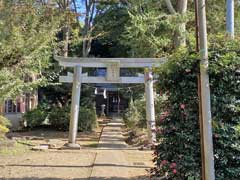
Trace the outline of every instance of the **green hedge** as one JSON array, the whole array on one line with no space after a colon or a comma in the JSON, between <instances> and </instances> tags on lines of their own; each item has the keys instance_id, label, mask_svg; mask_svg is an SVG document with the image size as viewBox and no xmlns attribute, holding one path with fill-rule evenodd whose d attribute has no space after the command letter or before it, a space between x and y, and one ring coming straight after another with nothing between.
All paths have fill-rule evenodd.
<instances>
[{"instance_id":1,"label":"green hedge","mask_svg":"<svg viewBox=\"0 0 240 180\"><path fill-rule=\"evenodd\" d=\"M70 111L70 107L68 106L64 107L54 107L52 108L48 118L49 118L49 121L50 125L59 130L68 130L69 128ZM80 109L79 115L78 126L78 130L81 131L90 131L97 126L97 120L96 111L94 108L90 108L82 107Z\"/></svg>"},{"instance_id":2,"label":"green hedge","mask_svg":"<svg viewBox=\"0 0 240 180\"><path fill-rule=\"evenodd\" d=\"M38 127L46 123L50 126L58 130L62 130L65 131L69 129L70 110L70 106L59 107L55 106L49 107L45 105L41 105L36 108L24 114L24 119L27 123L27 127L32 128ZM78 125L78 130L81 131L90 131L95 127L97 126L97 121L96 110L93 108L81 107L80 110Z\"/></svg>"},{"instance_id":3,"label":"green hedge","mask_svg":"<svg viewBox=\"0 0 240 180\"><path fill-rule=\"evenodd\" d=\"M70 106L67 106L63 107L52 107L50 112L49 115L48 120L50 125L54 128L58 130L62 130L64 131L68 130L69 125L70 113Z\"/></svg>"},{"instance_id":4,"label":"green hedge","mask_svg":"<svg viewBox=\"0 0 240 180\"><path fill-rule=\"evenodd\" d=\"M134 101L130 101L129 106L128 110L127 108L126 110L123 117L126 125L128 125L126 126L133 129L138 128L145 128L147 127L146 112L146 101L144 96L143 96L136 99ZM162 107L162 103L166 98L166 96L156 96L154 100L155 108L156 119L159 118L159 114L161 113Z\"/></svg>"},{"instance_id":5,"label":"green hedge","mask_svg":"<svg viewBox=\"0 0 240 180\"><path fill-rule=\"evenodd\" d=\"M136 102L134 102L131 100L129 104L129 108L125 111L123 118L127 127L134 129L138 127L140 123L142 115L139 109L140 109L140 106L137 106Z\"/></svg>"},{"instance_id":6,"label":"green hedge","mask_svg":"<svg viewBox=\"0 0 240 180\"><path fill-rule=\"evenodd\" d=\"M152 175L160 177L164 176L168 173L168 179L177 180L200 179L201 173L200 135L199 130L197 77L199 69L198 65L199 63L195 54L190 54L185 51L179 51L163 66L155 71L159 75L158 84L159 91L168 98L162 104L162 110L157 121L157 132L159 143L154 153L154 158L155 168L152 169ZM240 176L240 84L240 53L233 51L219 51L212 51L209 58L210 64L209 75L210 79L213 128L214 153L216 180L237 180ZM224 43L224 49L228 48L226 43Z\"/></svg>"},{"instance_id":7,"label":"green hedge","mask_svg":"<svg viewBox=\"0 0 240 180\"><path fill-rule=\"evenodd\" d=\"M45 107L40 105L36 108L32 110L25 113L23 117L23 120L27 123L27 127L32 128L38 127L42 125L42 124L46 119L48 115L48 111Z\"/></svg>"}]
</instances>

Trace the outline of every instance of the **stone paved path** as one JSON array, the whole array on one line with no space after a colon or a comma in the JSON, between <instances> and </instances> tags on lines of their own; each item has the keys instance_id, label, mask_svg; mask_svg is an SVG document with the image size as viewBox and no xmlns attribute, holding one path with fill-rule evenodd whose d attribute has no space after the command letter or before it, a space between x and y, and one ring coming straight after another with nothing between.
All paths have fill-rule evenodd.
<instances>
[{"instance_id":1,"label":"stone paved path","mask_svg":"<svg viewBox=\"0 0 240 180\"><path fill-rule=\"evenodd\" d=\"M105 179L120 179L129 178L128 168L131 166L129 164L125 157L124 150L126 149L127 145L125 144L121 129L123 125L122 119L115 117L113 117L112 121L104 128L101 136L95 161L93 165L93 167L90 180Z\"/></svg>"}]
</instances>

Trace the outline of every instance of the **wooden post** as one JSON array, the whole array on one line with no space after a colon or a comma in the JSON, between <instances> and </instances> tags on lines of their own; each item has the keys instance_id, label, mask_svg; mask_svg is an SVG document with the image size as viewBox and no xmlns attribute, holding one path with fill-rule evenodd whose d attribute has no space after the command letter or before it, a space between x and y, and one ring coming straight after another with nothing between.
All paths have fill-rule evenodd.
<instances>
[{"instance_id":1,"label":"wooden post","mask_svg":"<svg viewBox=\"0 0 240 180\"><path fill-rule=\"evenodd\" d=\"M24 98L22 95L19 99L20 107L20 113L25 113L25 105Z\"/></svg>"},{"instance_id":2,"label":"wooden post","mask_svg":"<svg viewBox=\"0 0 240 180\"><path fill-rule=\"evenodd\" d=\"M106 108L107 115L109 115L109 102L110 98L109 97L109 93L107 91L107 107L106 105L107 110ZM96 106L95 105L95 107L96 107Z\"/></svg>"},{"instance_id":3,"label":"wooden post","mask_svg":"<svg viewBox=\"0 0 240 180\"><path fill-rule=\"evenodd\" d=\"M71 112L70 116L69 135L69 139L67 144L65 144L66 147L71 148L75 148L79 149L80 147L80 145L76 143L76 140L78 128L79 106L80 107L79 103L80 103L81 85L81 79L82 71L82 67L78 66L77 65L74 69L73 84L72 89L72 93Z\"/></svg>"},{"instance_id":4,"label":"wooden post","mask_svg":"<svg viewBox=\"0 0 240 180\"><path fill-rule=\"evenodd\" d=\"M202 137L203 132L203 128L202 121L203 123L202 116L202 108L201 91L201 80L200 72L197 77L198 79L198 89L199 107L199 122L200 132L201 138L200 136L201 152L201 170L202 180L205 180L205 171L204 156L204 152L203 135ZM198 55L199 51L199 22L198 18L199 14L198 11L198 0L194 0L195 10L195 24L196 32L195 30L196 42L196 52Z\"/></svg>"},{"instance_id":5,"label":"wooden post","mask_svg":"<svg viewBox=\"0 0 240 180\"><path fill-rule=\"evenodd\" d=\"M151 69L146 69L145 74L145 86L146 104L146 113L147 123L148 133L149 143L153 143L152 144L156 142L156 128L155 115L154 100L153 83L153 77Z\"/></svg>"},{"instance_id":6,"label":"wooden post","mask_svg":"<svg viewBox=\"0 0 240 180\"><path fill-rule=\"evenodd\" d=\"M5 106L4 108L4 103L2 104L0 104L0 115L3 115L4 114Z\"/></svg>"},{"instance_id":7,"label":"wooden post","mask_svg":"<svg viewBox=\"0 0 240 180\"><path fill-rule=\"evenodd\" d=\"M208 66L208 57L207 36L206 15L206 5L205 0L198 0L199 23L199 33L200 53L200 57L201 61L200 66L200 82L201 92L200 90L201 96L201 111L202 115L201 116L202 126L201 143L202 141L201 147L203 154L202 156L204 161L203 163L204 165L204 178L202 179L209 180L215 180L214 163L213 149L212 130L211 104L210 101L210 87L209 83Z\"/></svg>"}]
</instances>

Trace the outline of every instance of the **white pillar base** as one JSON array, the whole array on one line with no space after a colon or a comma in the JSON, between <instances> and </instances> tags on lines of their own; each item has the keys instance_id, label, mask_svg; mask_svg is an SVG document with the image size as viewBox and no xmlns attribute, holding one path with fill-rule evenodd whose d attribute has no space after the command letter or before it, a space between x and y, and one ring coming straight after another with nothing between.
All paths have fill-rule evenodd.
<instances>
[{"instance_id":1,"label":"white pillar base","mask_svg":"<svg viewBox=\"0 0 240 180\"><path fill-rule=\"evenodd\" d=\"M68 143L64 144L64 146L60 149L66 149L79 150L81 149L81 146L79 144L73 143Z\"/></svg>"}]
</instances>

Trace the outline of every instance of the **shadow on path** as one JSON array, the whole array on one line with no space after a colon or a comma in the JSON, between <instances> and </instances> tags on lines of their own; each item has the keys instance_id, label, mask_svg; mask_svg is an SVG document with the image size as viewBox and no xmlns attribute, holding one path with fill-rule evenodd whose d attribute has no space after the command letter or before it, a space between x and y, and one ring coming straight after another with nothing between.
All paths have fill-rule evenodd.
<instances>
[{"instance_id":1,"label":"shadow on path","mask_svg":"<svg viewBox=\"0 0 240 180\"><path fill-rule=\"evenodd\" d=\"M16 167L36 167L36 168L40 167L44 167L49 168L49 167L58 168L86 168L93 167L93 165L39 165L33 164L35 165L27 164L10 164L5 166ZM94 166L111 167L119 167L136 168L152 168L148 166L141 166L131 165L133 166L129 165L115 164L94 164Z\"/></svg>"},{"instance_id":2,"label":"shadow on path","mask_svg":"<svg viewBox=\"0 0 240 180\"><path fill-rule=\"evenodd\" d=\"M149 177L145 176L136 176L138 177L128 178L112 177L105 178L103 177L91 177L91 179L102 180L149 180ZM69 179L55 178L47 177L43 178L33 177L29 177L17 178L13 178L1 179L1 176L0 179L3 180L67 180ZM89 180L85 178L72 178L74 179L70 179L73 180Z\"/></svg>"}]
</instances>

